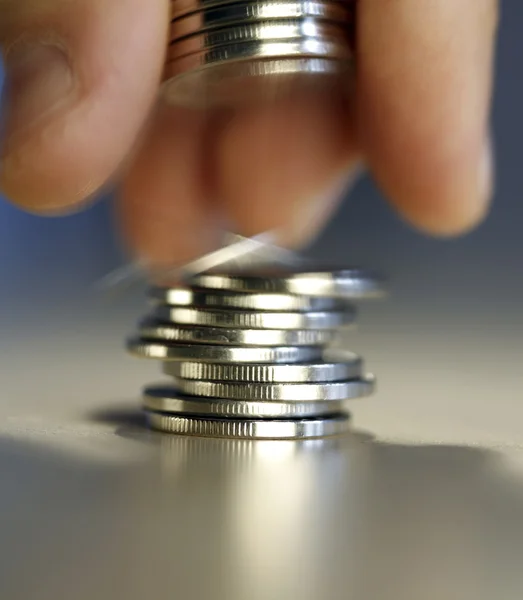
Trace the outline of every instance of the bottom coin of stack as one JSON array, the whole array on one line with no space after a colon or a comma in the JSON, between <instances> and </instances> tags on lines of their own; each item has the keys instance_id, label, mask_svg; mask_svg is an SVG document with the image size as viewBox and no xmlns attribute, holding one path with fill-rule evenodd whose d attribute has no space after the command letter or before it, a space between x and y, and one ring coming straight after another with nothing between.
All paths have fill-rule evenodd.
<instances>
[{"instance_id":1,"label":"bottom coin of stack","mask_svg":"<svg viewBox=\"0 0 523 600\"><path fill-rule=\"evenodd\" d=\"M150 427L175 434L250 439L300 439L329 436L342 433L348 429L350 418L346 402L372 394L374 378L364 374L361 358L352 353L328 348L339 329L353 323L355 311L349 301L374 296L381 291L378 279L359 271L294 271L204 274L193 277L186 287L157 287L149 290L153 305L152 313L140 324L139 335L128 342L128 349L136 356L162 360L164 374L170 378L169 383L145 387L143 405Z\"/></svg>"}]
</instances>

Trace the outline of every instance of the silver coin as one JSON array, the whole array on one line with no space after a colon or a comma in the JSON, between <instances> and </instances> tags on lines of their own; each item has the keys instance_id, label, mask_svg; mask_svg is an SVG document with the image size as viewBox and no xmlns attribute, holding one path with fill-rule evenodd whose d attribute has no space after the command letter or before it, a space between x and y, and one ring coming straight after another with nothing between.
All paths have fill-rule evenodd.
<instances>
[{"instance_id":1,"label":"silver coin","mask_svg":"<svg viewBox=\"0 0 523 600\"><path fill-rule=\"evenodd\" d=\"M262 41L289 40L306 38L313 39L317 38L344 43L347 39L347 32L345 27L331 23L324 23L313 18L306 18L295 20L287 19L237 25L223 29L211 30L206 32L193 34L172 40L168 55L171 59L200 51L207 48L212 48L233 43Z\"/></svg>"},{"instance_id":2,"label":"silver coin","mask_svg":"<svg viewBox=\"0 0 523 600\"><path fill-rule=\"evenodd\" d=\"M231 0L175 0L171 2L171 21L188 14L195 13L230 4ZM353 20L354 16L354 9L349 5L355 0L348 0L345 7L347 20Z\"/></svg>"},{"instance_id":3,"label":"silver coin","mask_svg":"<svg viewBox=\"0 0 523 600\"><path fill-rule=\"evenodd\" d=\"M293 311L297 312L308 311L322 311L343 310L346 305L338 299L318 296L312 297L288 294L221 292L212 292L180 287L154 287L149 290L149 296L157 303L174 306L183 306L204 307L222 309L234 308L243 310L268 311Z\"/></svg>"},{"instance_id":4,"label":"silver coin","mask_svg":"<svg viewBox=\"0 0 523 600\"><path fill-rule=\"evenodd\" d=\"M174 381L177 389L184 394L209 398L221 398L234 400L265 401L296 401L300 402L313 401L337 401L353 399L370 395L374 388L373 378L338 382L316 383L275 383L267 384L216 382L212 381L197 381L175 377Z\"/></svg>"},{"instance_id":5,"label":"silver coin","mask_svg":"<svg viewBox=\"0 0 523 600\"><path fill-rule=\"evenodd\" d=\"M151 427L163 432L184 435L192 435L202 437L211 437L245 439L301 439L323 437L342 434L348 430L350 423L350 416L346 414L312 419L286 420L255 419L233 419L201 418L185 416L175 416L146 410L146 417Z\"/></svg>"},{"instance_id":6,"label":"silver coin","mask_svg":"<svg viewBox=\"0 0 523 600\"><path fill-rule=\"evenodd\" d=\"M168 54L166 63L168 67L175 75L206 66L228 63L250 59L261 59L299 57L317 57L341 60L349 60L352 56L352 52L349 46L341 43L314 39L304 39L287 42L245 42L203 50L179 57L173 57Z\"/></svg>"},{"instance_id":7,"label":"silver coin","mask_svg":"<svg viewBox=\"0 0 523 600\"><path fill-rule=\"evenodd\" d=\"M211 34L218 33L213 30L207 33L191 35L174 42L168 49L166 57L168 61L180 60L186 57L204 55L208 62L218 62L223 60L224 52L227 59L245 56L290 56L298 54L344 58L352 56L352 51L341 36L320 38L298 37L281 40L267 39L248 39L210 44Z\"/></svg>"},{"instance_id":8,"label":"silver coin","mask_svg":"<svg viewBox=\"0 0 523 600\"><path fill-rule=\"evenodd\" d=\"M153 311L153 316L160 321L172 323L179 325L194 325L210 327L257 329L295 330L318 329L334 329L352 322L355 316L355 310L347 305L343 311L324 311L299 313L295 312L270 312L214 310L205 308L174 307L160 306Z\"/></svg>"},{"instance_id":9,"label":"silver coin","mask_svg":"<svg viewBox=\"0 0 523 600\"><path fill-rule=\"evenodd\" d=\"M176 389L165 386L152 386L144 389L143 404L147 410L174 414L197 415L209 417L228 418L307 418L316 417L328 414L338 414L343 412L343 404L339 402L278 402L242 401L223 399L205 399L183 395Z\"/></svg>"},{"instance_id":10,"label":"silver coin","mask_svg":"<svg viewBox=\"0 0 523 600\"><path fill-rule=\"evenodd\" d=\"M357 269L324 270L310 271L297 269L267 268L248 272L223 273L219 272L203 273L192 276L190 283L201 288L242 292L288 293L292 294L314 296L342 297L349 299L367 298L381 296L384 292L383 282L380 277L372 273Z\"/></svg>"},{"instance_id":11,"label":"silver coin","mask_svg":"<svg viewBox=\"0 0 523 600\"><path fill-rule=\"evenodd\" d=\"M164 363L163 372L168 375L184 379L203 381L268 383L305 383L341 381L362 378L362 360L356 354L344 353L328 362L317 362L294 364L269 365L265 364L245 364L188 362Z\"/></svg>"},{"instance_id":12,"label":"silver coin","mask_svg":"<svg viewBox=\"0 0 523 600\"><path fill-rule=\"evenodd\" d=\"M180 326L164 324L154 320L146 320L140 325L139 334L142 339L159 340L170 342L197 344L212 344L240 346L306 346L325 345L334 339L334 333L330 330L301 330L249 329L235 329L198 326Z\"/></svg>"},{"instance_id":13,"label":"silver coin","mask_svg":"<svg viewBox=\"0 0 523 600\"><path fill-rule=\"evenodd\" d=\"M173 344L154 342L135 338L128 341L127 348L130 353L138 357L163 360L184 361L224 362L255 363L290 363L316 360L321 358L322 350L320 346L257 347L242 347L196 344Z\"/></svg>"},{"instance_id":14,"label":"silver coin","mask_svg":"<svg viewBox=\"0 0 523 600\"><path fill-rule=\"evenodd\" d=\"M182 31L187 33L201 31L213 27L218 27L277 19L294 19L312 17L343 24L350 19L350 12L344 4L338 2L306 0L298 1L271 1L256 0L243 2L234 2L218 5L201 6L195 11L174 15L171 21L171 39L179 36L178 32Z\"/></svg>"},{"instance_id":15,"label":"silver coin","mask_svg":"<svg viewBox=\"0 0 523 600\"><path fill-rule=\"evenodd\" d=\"M322 77L330 81L333 76L350 76L353 63L349 61L309 56L293 57L240 61L208 68L204 63L190 71L184 71L174 60L165 64L164 79L161 89L161 96L170 104L194 108L207 109L212 106L230 106L232 100L237 99L238 89L234 84L231 96L231 85L223 85L226 78L236 82L248 79L252 82L265 83L263 88L268 98L273 98L269 90L284 87L298 75ZM243 87L241 96L244 101L250 99L259 102L259 85Z\"/></svg>"}]
</instances>

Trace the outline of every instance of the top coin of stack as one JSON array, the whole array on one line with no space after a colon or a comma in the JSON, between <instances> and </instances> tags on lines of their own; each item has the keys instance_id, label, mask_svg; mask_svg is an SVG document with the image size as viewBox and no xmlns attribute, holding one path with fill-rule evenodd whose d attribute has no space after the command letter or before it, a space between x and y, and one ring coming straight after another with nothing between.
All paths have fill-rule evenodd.
<instances>
[{"instance_id":1,"label":"top coin of stack","mask_svg":"<svg viewBox=\"0 0 523 600\"><path fill-rule=\"evenodd\" d=\"M336 0L172 0L169 42L164 78L168 83L167 97L176 102L195 103L202 100L201 96L208 94L210 89L224 81L230 92L231 79L240 78L242 87L246 77L338 72L349 64L352 55L351 40L354 17L354 1L340 2Z\"/></svg>"},{"instance_id":2,"label":"top coin of stack","mask_svg":"<svg viewBox=\"0 0 523 600\"><path fill-rule=\"evenodd\" d=\"M362 360L352 353L328 350L327 345L333 340L338 329L353 323L355 315L351 300L373 297L381 293L381 285L376 277L358 270L306 271L273 268L234 273L222 272L203 273L193 276L186 287L154 287L149 293L153 306L152 313L141 323L138 337L129 340L128 348L134 355L162 360L164 373L172 378L172 383L145 388L144 406L151 425L156 428L177 433L231 437L264 438L295 438L314 437L342 432L347 426L349 416L344 401L367 395L373 391L373 378L364 374Z\"/></svg>"}]
</instances>

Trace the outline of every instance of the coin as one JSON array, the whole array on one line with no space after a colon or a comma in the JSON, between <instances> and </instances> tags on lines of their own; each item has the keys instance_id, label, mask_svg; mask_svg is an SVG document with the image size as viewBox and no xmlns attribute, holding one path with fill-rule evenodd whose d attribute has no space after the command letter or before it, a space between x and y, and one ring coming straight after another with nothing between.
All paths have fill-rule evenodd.
<instances>
[{"instance_id":1,"label":"coin","mask_svg":"<svg viewBox=\"0 0 523 600\"><path fill-rule=\"evenodd\" d=\"M244 383L233 383L218 381L198 381L174 377L175 386L184 394L209 398L220 398L237 400L284 401L322 401L347 400L367 396L373 391L374 383L373 378L336 382L312 383L266 383L262 384Z\"/></svg>"},{"instance_id":2,"label":"coin","mask_svg":"<svg viewBox=\"0 0 523 600\"><path fill-rule=\"evenodd\" d=\"M195 325L213 327L256 329L298 330L315 329L335 329L354 320L355 310L347 305L343 311L293 312L271 312L215 310L204 308L174 307L159 306L153 311L153 316L160 321L165 321L179 325Z\"/></svg>"},{"instance_id":3,"label":"coin","mask_svg":"<svg viewBox=\"0 0 523 600\"><path fill-rule=\"evenodd\" d=\"M196 13L218 7L231 4L231 0L174 0L171 4L171 21L188 14ZM354 10L350 5L346 5L346 14L345 19L348 21L354 21ZM349 0L351 3L353 0ZM328 2L330 5L332 2Z\"/></svg>"},{"instance_id":4,"label":"coin","mask_svg":"<svg viewBox=\"0 0 523 600\"><path fill-rule=\"evenodd\" d=\"M339 297L351 299L366 298L381 296L384 292L382 280L378 275L358 269L319 270L313 271L294 269L276 268L259 269L243 273L239 271L234 273L217 271L210 273L203 273L192 276L190 283L200 288L241 292L256 292L302 294L309 296L318 296Z\"/></svg>"},{"instance_id":5,"label":"coin","mask_svg":"<svg viewBox=\"0 0 523 600\"><path fill-rule=\"evenodd\" d=\"M230 64L225 63L217 65L212 69L208 69L205 63L201 63L190 72L177 65L177 61L169 61L165 65L161 95L170 104L194 108L207 109L211 106L230 106L231 102L238 101L238 84L244 85L245 79L264 84L269 98L273 98L270 91L287 85L297 76L306 76L324 77L329 80L333 76L349 76L352 66L351 61L340 60L310 56L300 56L296 57L276 57L272 59L234 61ZM255 101L259 101L259 85L243 87L241 96L244 102L250 98ZM230 83L224 86L225 80L232 82L232 93Z\"/></svg>"},{"instance_id":6,"label":"coin","mask_svg":"<svg viewBox=\"0 0 523 600\"><path fill-rule=\"evenodd\" d=\"M224 292L214 291L216 292L180 287L154 287L149 290L149 297L158 303L174 306L188 306L224 309L233 308L244 310L269 311L293 311L297 312L308 311L320 311L343 310L346 304L338 299L318 296L314 297L300 295L286 294Z\"/></svg>"},{"instance_id":7,"label":"coin","mask_svg":"<svg viewBox=\"0 0 523 600\"><path fill-rule=\"evenodd\" d=\"M349 60L353 54L348 47L338 42L333 42L322 40L303 38L304 39L288 42L246 42L227 45L187 54L182 57L173 57L168 53L166 65L179 73L209 65L248 59L267 59L273 57L282 57L307 56Z\"/></svg>"},{"instance_id":8,"label":"coin","mask_svg":"<svg viewBox=\"0 0 523 600\"><path fill-rule=\"evenodd\" d=\"M140 327L139 334L142 339L155 340L161 340L167 342L178 342L194 344L212 344L242 346L307 346L324 345L332 341L334 334L331 330L297 330L233 329L221 327L189 326L180 326L165 324L152 319L142 322Z\"/></svg>"},{"instance_id":9,"label":"coin","mask_svg":"<svg viewBox=\"0 0 523 600\"><path fill-rule=\"evenodd\" d=\"M163 372L168 375L184 379L211 381L232 382L275 383L325 382L340 381L360 378L362 373L362 359L354 354L345 352L336 357L327 358L328 362L319 361L307 363L271 365L263 364L249 364L186 362L168 362L163 364Z\"/></svg>"},{"instance_id":10,"label":"coin","mask_svg":"<svg viewBox=\"0 0 523 600\"><path fill-rule=\"evenodd\" d=\"M215 362L221 363L225 362L256 363L288 363L318 360L322 354L322 348L318 346L259 347L242 347L196 344L177 344L153 342L134 338L127 342L128 351L138 357L165 360L175 360Z\"/></svg>"},{"instance_id":11,"label":"coin","mask_svg":"<svg viewBox=\"0 0 523 600\"><path fill-rule=\"evenodd\" d=\"M197 397L186 396L174 388L165 386L151 386L144 389L143 402L145 409L160 412L165 412L174 414L199 415L211 417L232 418L307 418L343 412L343 405L339 402L284 402L242 401L223 399L204 399Z\"/></svg>"},{"instance_id":12,"label":"coin","mask_svg":"<svg viewBox=\"0 0 523 600\"><path fill-rule=\"evenodd\" d=\"M287 420L277 420L265 419L261 420L247 419L234 419L200 418L189 416L177 416L151 411L146 411L146 417L151 427L164 432L186 435L195 435L201 437L212 437L246 439L300 439L331 436L344 433L349 429L350 419L349 414L342 414L334 416L311 419Z\"/></svg>"},{"instance_id":13,"label":"coin","mask_svg":"<svg viewBox=\"0 0 523 600\"><path fill-rule=\"evenodd\" d=\"M202 6L198 9L181 15L175 15L171 22L171 39L178 37L177 33L183 31L187 33L201 31L213 27L223 27L229 25L277 19L293 19L311 17L319 18L329 21L345 23L350 17L350 12L344 4L331 1L326 2L310 0L296 1L272 1L235 2L218 5Z\"/></svg>"},{"instance_id":14,"label":"coin","mask_svg":"<svg viewBox=\"0 0 523 600\"><path fill-rule=\"evenodd\" d=\"M345 43L347 38L347 32L343 26L323 22L313 19L290 20L277 20L255 23L238 25L221 29L195 33L172 40L168 53L168 58L173 59L204 50L237 43L249 42L286 41L305 39L315 39L320 38L326 41Z\"/></svg>"}]
</instances>

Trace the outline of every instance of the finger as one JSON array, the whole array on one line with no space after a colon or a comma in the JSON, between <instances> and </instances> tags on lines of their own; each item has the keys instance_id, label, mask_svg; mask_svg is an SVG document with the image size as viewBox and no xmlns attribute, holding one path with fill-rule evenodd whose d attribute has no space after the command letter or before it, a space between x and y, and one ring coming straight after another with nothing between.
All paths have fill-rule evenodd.
<instances>
[{"instance_id":1,"label":"finger","mask_svg":"<svg viewBox=\"0 0 523 600\"><path fill-rule=\"evenodd\" d=\"M488 129L493 51L497 19L496 0L399 0L392 2L366 0L358 4L358 121L360 138L368 161L383 189L406 219L431 233L449 235L465 231L480 221L487 211L492 188L492 165Z\"/></svg>"},{"instance_id":2,"label":"finger","mask_svg":"<svg viewBox=\"0 0 523 600\"><path fill-rule=\"evenodd\" d=\"M168 1L121 0L110 2L103 0L0 0L0 42L4 51L6 74L6 111L5 138L1 158L0 186L5 194L15 202L33 211L51 211L73 206L98 190L121 164L133 143L153 102L161 75L168 21Z\"/></svg>"},{"instance_id":3,"label":"finger","mask_svg":"<svg viewBox=\"0 0 523 600\"><path fill-rule=\"evenodd\" d=\"M122 185L119 209L124 235L132 250L139 258L156 267L170 267L184 263L212 249L216 241L217 225L209 201L211 197L207 154L208 148L208 124L204 115L199 111L161 106L154 118L149 132L140 148Z\"/></svg>"},{"instance_id":4,"label":"finger","mask_svg":"<svg viewBox=\"0 0 523 600\"><path fill-rule=\"evenodd\" d=\"M327 89L319 87L313 91L296 89L262 105L239 111L230 122L218 142L217 151L218 176L217 187L218 198L240 232L249 235L276 229L284 233L280 242L295 246L305 244L319 231L334 209L358 160L358 154L351 130L348 101L338 88Z\"/></svg>"}]
</instances>

